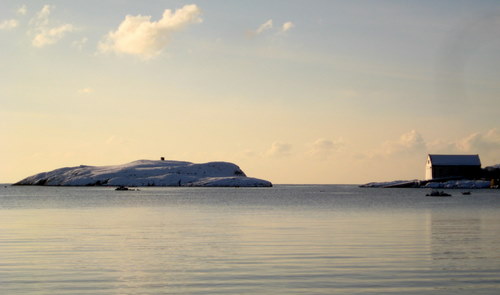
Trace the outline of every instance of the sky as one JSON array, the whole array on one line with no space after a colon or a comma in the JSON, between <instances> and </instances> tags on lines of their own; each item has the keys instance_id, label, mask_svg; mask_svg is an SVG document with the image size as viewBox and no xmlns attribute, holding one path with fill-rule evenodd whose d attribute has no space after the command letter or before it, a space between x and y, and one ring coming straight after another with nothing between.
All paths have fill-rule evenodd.
<instances>
[{"instance_id":1,"label":"sky","mask_svg":"<svg viewBox=\"0 0 500 295\"><path fill-rule=\"evenodd\" d=\"M267 179L277 184L353 184L401 179L424 179L426 154L480 154L483 167L500 163L500 1L383 1L287 0L135 1L127 0L19 1L3 0L0 4L0 182L11 183L39 172L79 165L115 165L142 159L165 159L196 162L225 161L236 163L249 176Z\"/></svg>"}]
</instances>

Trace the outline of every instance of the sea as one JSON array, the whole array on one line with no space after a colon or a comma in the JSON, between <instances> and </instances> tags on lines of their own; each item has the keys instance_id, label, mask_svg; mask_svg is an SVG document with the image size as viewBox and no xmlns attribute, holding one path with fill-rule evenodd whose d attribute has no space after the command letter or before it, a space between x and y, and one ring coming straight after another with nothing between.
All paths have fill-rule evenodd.
<instances>
[{"instance_id":1,"label":"sea","mask_svg":"<svg viewBox=\"0 0 500 295\"><path fill-rule=\"evenodd\" d=\"M0 185L0 294L468 294L500 294L500 190L472 190L470 195L462 195L462 190L447 190L453 197L426 197L427 189L403 189L361 188L355 185L277 185L271 188L189 188L147 187L134 191L119 191L106 187L53 187Z\"/></svg>"}]
</instances>

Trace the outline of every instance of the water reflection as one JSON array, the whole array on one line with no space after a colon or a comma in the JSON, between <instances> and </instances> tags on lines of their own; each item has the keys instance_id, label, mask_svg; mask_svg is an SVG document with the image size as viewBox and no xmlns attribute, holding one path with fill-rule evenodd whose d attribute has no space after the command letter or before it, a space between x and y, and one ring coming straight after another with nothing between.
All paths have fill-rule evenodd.
<instances>
[{"instance_id":1,"label":"water reflection","mask_svg":"<svg viewBox=\"0 0 500 295\"><path fill-rule=\"evenodd\" d=\"M440 261L439 266L448 269L461 269L470 266L471 260L483 259L486 257L482 246L482 222L480 217L476 214L473 216L463 216L459 214L431 213L431 238L432 260Z\"/></svg>"},{"instance_id":2,"label":"water reflection","mask_svg":"<svg viewBox=\"0 0 500 295\"><path fill-rule=\"evenodd\" d=\"M432 260L430 272L434 274L434 282L436 289L445 292L470 292L476 294L491 294L486 287L495 285L499 283L498 274L500 267L498 260L499 255L498 240L499 227L498 222L489 212L462 211L458 212L452 210L448 211L434 211L430 213L430 253Z\"/></svg>"},{"instance_id":3,"label":"water reflection","mask_svg":"<svg viewBox=\"0 0 500 295\"><path fill-rule=\"evenodd\" d=\"M439 294L469 294L471 290L488 292L500 285L499 276L498 249L500 222L496 211L456 210L445 207L438 209L425 209L409 206L413 200L427 202L419 192L414 199L403 199L398 206L385 205L401 199L380 195L340 197L335 187L316 196L317 203L311 206L309 200L315 198L314 194L304 196L294 187L278 195L258 195L252 190L225 190L197 191L179 196L170 194L169 190L143 190L137 198L111 192L109 196L97 190L73 191L75 199L62 195L41 199L36 195L28 195L30 201L13 209L0 209L0 294L33 293L43 290L48 294L159 294L170 293L209 294ZM55 206L43 207L44 202L51 202ZM274 190L259 191L267 193L281 193Z\"/></svg>"}]
</instances>

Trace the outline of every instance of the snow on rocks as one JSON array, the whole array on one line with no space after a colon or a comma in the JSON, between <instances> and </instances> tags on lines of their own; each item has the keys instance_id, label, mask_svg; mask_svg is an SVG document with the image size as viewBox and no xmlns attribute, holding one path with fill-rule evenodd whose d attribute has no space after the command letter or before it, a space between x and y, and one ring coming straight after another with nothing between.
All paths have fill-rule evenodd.
<instances>
[{"instance_id":1,"label":"snow on rocks","mask_svg":"<svg viewBox=\"0 0 500 295\"><path fill-rule=\"evenodd\" d=\"M431 188L435 189L442 188L448 188L469 189L475 189L490 188L490 181L478 180L452 180L454 181L440 182L431 182L427 183L424 187L427 188Z\"/></svg>"},{"instance_id":2,"label":"snow on rocks","mask_svg":"<svg viewBox=\"0 0 500 295\"><path fill-rule=\"evenodd\" d=\"M396 181L378 182L372 182L362 185L359 186L362 187L368 187L373 188L386 187L390 187L410 182L407 180L394 180Z\"/></svg>"},{"instance_id":3,"label":"snow on rocks","mask_svg":"<svg viewBox=\"0 0 500 295\"><path fill-rule=\"evenodd\" d=\"M417 180L407 181L397 180L399 181L383 182L373 182L362 185L360 187L379 188L400 187L429 188L436 189L445 188L454 189L452 188L461 189L475 189L490 188L490 181L480 180L453 180L442 182L415 181ZM412 185L406 185L408 184L414 184Z\"/></svg>"},{"instance_id":4,"label":"snow on rocks","mask_svg":"<svg viewBox=\"0 0 500 295\"><path fill-rule=\"evenodd\" d=\"M229 187L271 187L272 183L265 180L247 177L243 171L235 164L226 162L213 162L198 164L182 161L169 161L139 160L127 164L110 166L87 166L67 167L37 174L19 181L16 185L38 185L61 186L182 186L206 186Z\"/></svg>"}]
</instances>

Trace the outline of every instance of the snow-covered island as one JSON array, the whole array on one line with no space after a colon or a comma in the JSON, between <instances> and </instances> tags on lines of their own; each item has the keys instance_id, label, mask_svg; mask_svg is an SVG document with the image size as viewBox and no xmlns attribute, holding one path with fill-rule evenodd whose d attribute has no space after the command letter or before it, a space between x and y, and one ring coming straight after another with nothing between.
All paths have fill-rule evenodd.
<instances>
[{"instance_id":1,"label":"snow-covered island","mask_svg":"<svg viewBox=\"0 0 500 295\"><path fill-rule=\"evenodd\" d=\"M40 173L26 178L14 184L17 185L75 186L182 186L205 187L271 187L272 183L266 180L249 177L235 164L226 162L211 162L198 164L184 161L146 160L139 160L127 164L108 166L86 166L68 167Z\"/></svg>"}]
</instances>

